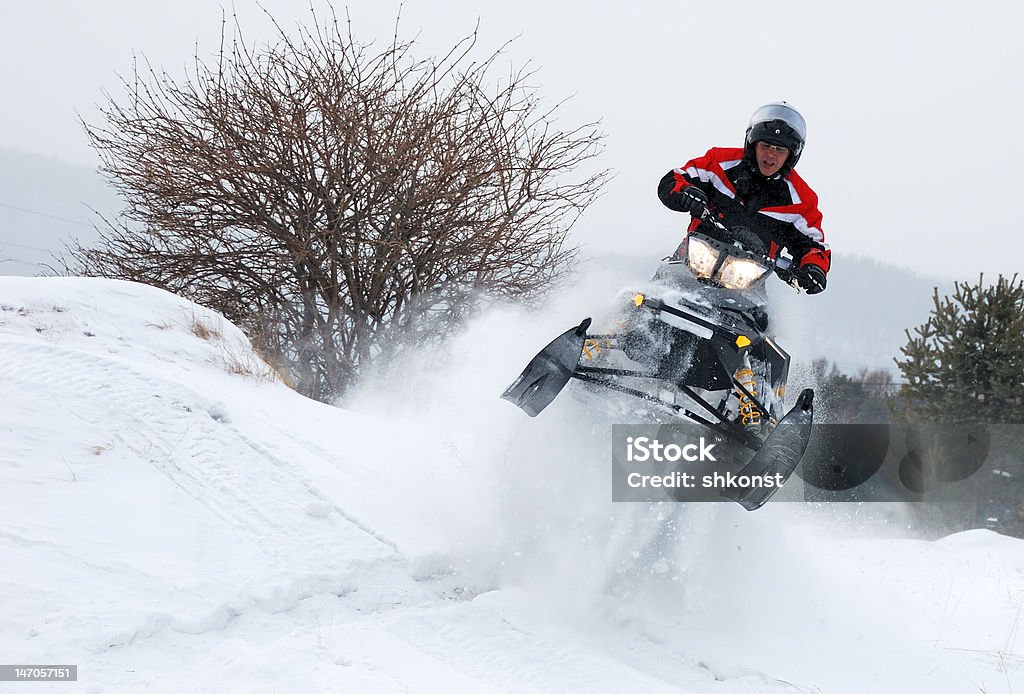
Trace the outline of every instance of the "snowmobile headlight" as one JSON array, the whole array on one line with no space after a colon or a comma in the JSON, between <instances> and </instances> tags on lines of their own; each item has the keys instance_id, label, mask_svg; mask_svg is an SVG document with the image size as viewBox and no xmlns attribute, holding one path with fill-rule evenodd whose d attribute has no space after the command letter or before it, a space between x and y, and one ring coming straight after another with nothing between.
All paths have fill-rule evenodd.
<instances>
[{"instance_id":1,"label":"snowmobile headlight","mask_svg":"<svg viewBox=\"0 0 1024 694\"><path fill-rule=\"evenodd\" d=\"M719 257L719 251L703 240L692 235L688 240L687 261L689 267L697 277L706 279L711 277Z\"/></svg>"},{"instance_id":2,"label":"snowmobile headlight","mask_svg":"<svg viewBox=\"0 0 1024 694\"><path fill-rule=\"evenodd\" d=\"M764 275L769 270L765 266L751 259L728 257L724 262L718 274L718 281L725 287L731 289L745 289L749 287Z\"/></svg>"}]
</instances>

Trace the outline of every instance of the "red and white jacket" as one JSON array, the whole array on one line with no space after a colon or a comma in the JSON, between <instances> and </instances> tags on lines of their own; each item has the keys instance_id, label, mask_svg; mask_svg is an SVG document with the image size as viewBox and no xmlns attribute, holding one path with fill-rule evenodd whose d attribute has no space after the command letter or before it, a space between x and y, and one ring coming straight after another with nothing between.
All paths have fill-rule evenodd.
<instances>
[{"instance_id":1,"label":"red and white jacket","mask_svg":"<svg viewBox=\"0 0 1024 694\"><path fill-rule=\"evenodd\" d=\"M708 196L710 210L728 227L746 226L764 241L771 257L776 257L781 247L786 248L800 267L815 264L827 273L830 267L830 252L821 227L822 215L818 208L817 195L795 170L781 172L771 177L762 176L753 162L746 158L744 148L712 148L703 156L691 160L682 167L669 172L661 181L658 189L659 197L666 206L677 211L683 211L678 202L679 193L688 186L697 186ZM701 225L695 218L688 229L692 232Z\"/></svg>"}]
</instances>

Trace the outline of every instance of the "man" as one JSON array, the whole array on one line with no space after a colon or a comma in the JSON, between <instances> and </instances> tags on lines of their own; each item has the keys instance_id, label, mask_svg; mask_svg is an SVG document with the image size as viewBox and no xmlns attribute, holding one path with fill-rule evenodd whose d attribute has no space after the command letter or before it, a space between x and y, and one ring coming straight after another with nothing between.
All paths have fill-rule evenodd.
<instances>
[{"instance_id":1,"label":"man","mask_svg":"<svg viewBox=\"0 0 1024 694\"><path fill-rule=\"evenodd\" d=\"M744 148L712 148L705 154L668 173L660 182L658 192L661 201L672 210L689 213L694 217L687 231L698 230L714 237L717 231L709 224L702 225L701 216L707 210L729 228L745 227L758 235L773 259L783 247L794 257L797 281L810 295L824 291L830 264L830 252L821 229L822 216L817 207L817 196L794 169L806 141L806 123L798 111L784 101L763 106L754 112L747 129Z\"/></svg>"}]
</instances>

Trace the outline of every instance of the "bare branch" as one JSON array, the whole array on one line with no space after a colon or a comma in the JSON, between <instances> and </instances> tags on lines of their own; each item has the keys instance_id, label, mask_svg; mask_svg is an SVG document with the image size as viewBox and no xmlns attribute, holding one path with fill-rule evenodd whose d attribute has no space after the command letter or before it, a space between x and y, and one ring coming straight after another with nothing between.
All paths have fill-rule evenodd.
<instances>
[{"instance_id":1,"label":"bare branch","mask_svg":"<svg viewBox=\"0 0 1024 694\"><path fill-rule=\"evenodd\" d=\"M417 60L396 29L390 44L379 50L354 41L349 17L342 27L333 11L327 23L316 18L292 36L274 21L278 34L272 44L258 48L245 42L236 15L230 43L223 16L220 50L211 66L196 56L193 75L179 82L143 61L122 83L127 99L106 98L102 124L83 124L105 172L128 203L120 220L104 220L101 241L93 247L70 250L78 272L140 281L183 294L221 312L242 326L262 351L287 370L301 392L324 400L335 397L351 384L367 361L390 349L402 334L429 341L447 335L484 302L496 299L533 300L566 275L576 250L566 245L566 234L608 180L606 171L583 173L601 150L602 135L594 123L563 129L556 126L557 107L546 109L529 81L536 72L527 64L496 84L490 79L506 46L476 61L477 30L457 42L439 59Z\"/></svg>"}]
</instances>

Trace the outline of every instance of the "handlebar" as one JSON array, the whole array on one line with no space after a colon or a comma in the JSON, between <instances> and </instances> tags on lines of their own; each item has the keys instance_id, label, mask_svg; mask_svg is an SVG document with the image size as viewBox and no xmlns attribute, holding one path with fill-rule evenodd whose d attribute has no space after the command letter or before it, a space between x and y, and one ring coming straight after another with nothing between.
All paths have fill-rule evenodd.
<instances>
[{"instance_id":1,"label":"handlebar","mask_svg":"<svg viewBox=\"0 0 1024 694\"><path fill-rule=\"evenodd\" d=\"M767 252L763 241L755 234L745 227L730 228L726 226L719 220L706 207L700 217L701 223L706 223L715 228L723 241L739 244L748 251L767 257Z\"/></svg>"},{"instance_id":2,"label":"handlebar","mask_svg":"<svg viewBox=\"0 0 1024 694\"><path fill-rule=\"evenodd\" d=\"M799 268L795 269L792 266L783 268L777 264L773 264L773 271L781 280L800 290L799 279L801 275Z\"/></svg>"}]
</instances>

